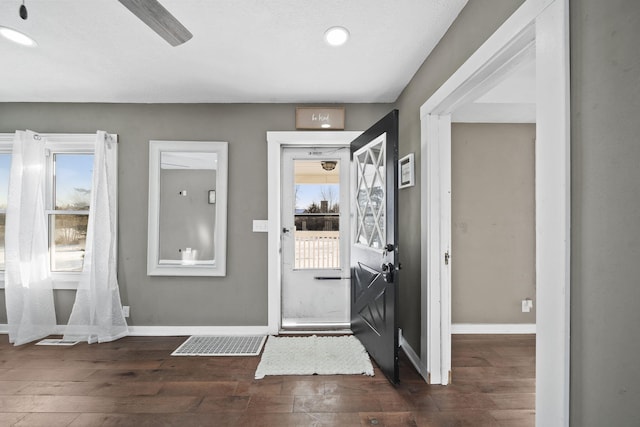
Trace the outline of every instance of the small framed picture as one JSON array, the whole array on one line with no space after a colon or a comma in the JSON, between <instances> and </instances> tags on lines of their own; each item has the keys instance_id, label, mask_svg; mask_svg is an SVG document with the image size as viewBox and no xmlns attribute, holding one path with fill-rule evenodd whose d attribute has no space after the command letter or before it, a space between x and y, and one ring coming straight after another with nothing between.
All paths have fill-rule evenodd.
<instances>
[{"instance_id":1,"label":"small framed picture","mask_svg":"<svg viewBox=\"0 0 640 427\"><path fill-rule=\"evenodd\" d=\"M399 166L398 164L399 174L399 184L398 188L402 189L408 187L415 185L414 179L415 175L414 168L414 153L410 153L399 160Z\"/></svg>"}]
</instances>

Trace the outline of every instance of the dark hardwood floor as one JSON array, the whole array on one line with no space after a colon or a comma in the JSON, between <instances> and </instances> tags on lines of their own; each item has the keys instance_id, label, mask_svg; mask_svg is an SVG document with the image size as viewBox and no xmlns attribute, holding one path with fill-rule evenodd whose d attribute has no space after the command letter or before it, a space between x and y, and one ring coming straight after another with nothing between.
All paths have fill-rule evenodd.
<instances>
[{"instance_id":1,"label":"dark hardwood floor","mask_svg":"<svg viewBox=\"0 0 640 427\"><path fill-rule=\"evenodd\" d=\"M10 346L6 335L0 337L0 426L336 426L534 426L535 366L535 335L453 335L453 384L449 386L430 386L421 379L404 355L401 359L401 384L396 387L389 384L376 367L376 376L279 376L256 380L252 379L260 357L171 357L170 353L184 341L186 337L128 337L112 343L91 345L79 344L73 347Z\"/></svg>"}]
</instances>

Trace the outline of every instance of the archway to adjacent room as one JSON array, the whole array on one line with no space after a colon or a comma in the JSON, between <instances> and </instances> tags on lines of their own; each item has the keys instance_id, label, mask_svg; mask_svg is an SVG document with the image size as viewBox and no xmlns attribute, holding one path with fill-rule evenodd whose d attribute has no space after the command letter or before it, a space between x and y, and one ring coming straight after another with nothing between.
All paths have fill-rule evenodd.
<instances>
[{"instance_id":1,"label":"archway to adjacent room","mask_svg":"<svg viewBox=\"0 0 640 427\"><path fill-rule=\"evenodd\" d=\"M421 359L424 377L436 384L448 384L451 366L451 309L448 258L450 246L450 198L451 114L460 106L476 98L531 54L535 54L537 91L536 96L536 289L538 305L536 351L536 425L568 425L569 403L569 214L570 200L569 165L569 138L568 5L565 0L528 0L483 44L421 108L422 132L421 196L422 200L422 301L423 313L421 343Z\"/></svg>"}]
</instances>

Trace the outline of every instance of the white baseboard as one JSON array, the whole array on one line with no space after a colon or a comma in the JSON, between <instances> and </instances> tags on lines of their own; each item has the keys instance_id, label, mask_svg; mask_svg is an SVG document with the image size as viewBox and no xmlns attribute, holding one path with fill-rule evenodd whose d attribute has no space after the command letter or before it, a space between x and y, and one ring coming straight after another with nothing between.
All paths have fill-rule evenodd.
<instances>
[{"instance_id":1,"label":"white baseboard","mask_svg":"<svg viewBox=\"0 0 640 427\"><path fill-rule=\"evenodd\" d=\"M129 326L129 336L180 336L203 335L217 335L221 336L242 335L270 335L268 326ZM0 324L0 334L8 334L8 324ZM55 334L63 334L66 325L57 325Z\"/></svg>"},{"instance_id":2,"label":"white baseboard","mask_svg":"<svg viewBox=\"0 0 640 427\"><path fill-rule=\"evenodd\" d=\"M52 334L53 335L63 335L65 331L66 325L56 325L56 326ZM0 334L8 334L9 331L8 324L0 324Z\"/></svg>"},{"instance_id":3,"label":"white baseboard","mask_svg":"<svg viewBox=\"0 0 640 427\"><path fill-rule=\"evenodd\" d=\"M536 324L487 324L457 323L453 323L451 330L451 334L536 334Z\"/></svg>"},{"instance_id":4,"label":"white baseboard","mask_svg":"<svg viewBox=\"0 0 640 427\"><path fill-rule=\"evenodd\" d=\"M399 342L400 346L414 367L421 376L427 381L428 375L426 368L427 367L423 367L420 358L414 350L404 338L401 331L399 333Z\"/></svg>"},{"instance_id":5,"label":"white baseboard","mask_svg":"<svg viewBox=\"0 0 640 427\"><path fill-rule=\"evenodd\" d=\"M217 335L221 336L242 335L270 335L268 326L263 326L129 326L129 336L180 336L203 335Z\"/></svg>"}]
</instances>

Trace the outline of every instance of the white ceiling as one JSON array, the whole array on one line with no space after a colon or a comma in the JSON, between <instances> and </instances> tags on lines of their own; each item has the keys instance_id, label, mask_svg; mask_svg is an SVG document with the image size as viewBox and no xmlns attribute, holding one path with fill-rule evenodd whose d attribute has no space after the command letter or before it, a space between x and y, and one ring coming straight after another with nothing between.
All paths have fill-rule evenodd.
<instances>
[{"instance_id":1,"label":"white ceiling","mask_svg":"<svg viewBox=\"0 0 640 427\"><path fill-rule=\"evenodd\" d=\"M452 121L456 122L477 123L536 123L536 67L535 58L522 64L504 77L498 84L472 102L458 108L452 115Z\"/></svg>"},{"instance_id":2,"label":"white ceiling","mask_svg":"<svg viewBox=\"0 0 640 427\"><path fill-rule=\"evenodd\" d=\"M194 38L182 46L172 47L140 21L116 0L26 0L30 18L25 22L18 17L18 8L23 0L0 0L0 24L26 32L38 42L38 48L25 48L0 38L0 102L137 102L141 103L256 102L340 103L351 102L394 102L468 0L161 0L162 4L193 33ZM347 45L337 48L326 45L323 40L324 30L337 24L350 29L351 38Z\"/></svg>"},{"instance_id":3,"label":"white ceiling","mask_svg":"<svg viewBox=\"0 0 640 427\"><path fill-rule=\"evenodd\" d=\"M340 180L340 162L338 161L334 169L330 171L324 170L321 163L321 159L315 160L295 160L294 165L295 184L326 184L330 183L339 184ZM324 156L324 158L328 157L331 158L331 156Z\"/></svg>"},{"instance_id":4,"label":"white ceiling","mask_svg":"<svg viewBox=\"0 0 640 427\"><path fill-rule=\"evenodd\" d=\"M536 65L535 60L525 63L508 75L495 87L474 101L476 103L514 103L518 104L527 103L535 103L536 95L536 76L535 69Z\"/></svg>"}]
</instances>

